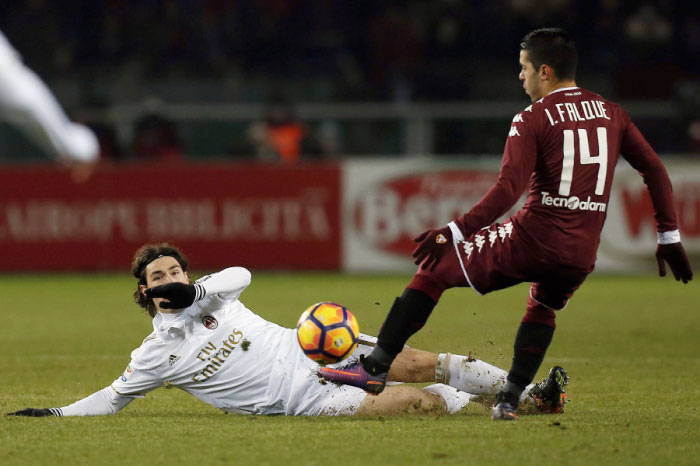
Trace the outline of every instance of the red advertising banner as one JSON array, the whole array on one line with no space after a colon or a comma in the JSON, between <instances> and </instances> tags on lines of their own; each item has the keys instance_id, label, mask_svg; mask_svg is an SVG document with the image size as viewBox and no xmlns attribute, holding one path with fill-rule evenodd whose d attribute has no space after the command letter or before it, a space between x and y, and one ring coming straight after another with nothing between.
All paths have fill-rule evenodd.
<instances>
[{"instance_id":1,"label":"red advertising banner","mask_svg":"<svg viewBox=\"0 0 700 466\"><path fill-rule=\"evenodd\" d=\"M148 242L169 242L183 248L195 269L213 269L236 265L252 268L283 269L338 269L340 265L340 168L334 164L293 167L227 164L174 166L140 165L99 167L86 182L74 182L66 171L53 166L7 167L0 168L0 271L129 269L131 256L139 246Z\"/></svg>"}]
</instances>

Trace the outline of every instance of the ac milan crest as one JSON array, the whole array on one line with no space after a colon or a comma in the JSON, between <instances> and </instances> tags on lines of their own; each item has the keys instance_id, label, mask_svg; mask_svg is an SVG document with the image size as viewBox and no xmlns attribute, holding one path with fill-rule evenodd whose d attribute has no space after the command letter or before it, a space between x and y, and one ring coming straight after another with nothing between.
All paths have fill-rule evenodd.
<instances>
[{"instance_id":1,"label":"ac milan crest","mask_svg":"<svg viewBox=\"0 0 700 466\"><path fill-rule=\"evenodd\" d=\"M207 315L202 317L202 322L205 327L210 330L215 330L218 326L218 321L213 317L209 315Z\"/></svg>"}]
</instances>

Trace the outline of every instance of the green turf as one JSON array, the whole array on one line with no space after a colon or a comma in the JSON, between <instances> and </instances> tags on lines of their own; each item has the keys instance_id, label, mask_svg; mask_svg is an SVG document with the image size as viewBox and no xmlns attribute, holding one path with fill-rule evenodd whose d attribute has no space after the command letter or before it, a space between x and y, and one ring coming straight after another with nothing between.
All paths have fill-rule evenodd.
<instances>
[{"instance_id":1,"label":"green turf","mask_svg":"<svg viewBox=\"0 0 700 466\"><path fill-rule=\"evenodd\" d=\"M293 418L226 415L178 390L156 390L115 416L92 418L0 418L0 465L196 464L200 465L317 464L631 464L639 465L698 464L700 453L700 336L698 284L684 285L654 277L613 277L593 275L558 319L558 330L538 379L546 373L546 367L559 363L570 371L570 404L561 416L522 416L516 423L497 423L488 419L488 410L476 404L453 416L373 418ZM0 412L26 408L63 406L108 385L124 370L131 352L151 329L150 320L129 301L133 280L116 276L0 276ZM408 276L350 276L331 274L255 274L251 287L243 294L243 301L262 316L291 327L303 309L317 300L340 301L356 312L363 330L375 334L394 296L402 290ZM449 290L424 330L409 341L413 346L429 350L467 353L508 368L513 336L523 310L527 288L521 286L480 298L470 290Z\"/></svg>"}]
</instances>

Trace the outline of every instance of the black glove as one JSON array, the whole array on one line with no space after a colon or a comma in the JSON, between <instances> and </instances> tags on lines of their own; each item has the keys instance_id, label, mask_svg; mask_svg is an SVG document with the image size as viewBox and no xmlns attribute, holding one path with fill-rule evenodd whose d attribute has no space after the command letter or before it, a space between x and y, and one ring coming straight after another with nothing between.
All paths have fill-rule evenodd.
<instances>
[{"instance_id":1,"label":"black glove","mask_svg":"<svg viewBox=\"0 0 700 466\"><path fill-rule=\"evenodd\" d=\"M163 301L159 306L164 309L183 309L190 306L196 301L204 297L205 292L203 286L199 284L187 284L175 282L147 289L145 293L148 298L164 298L168 301Z\"/></svg>"},{"instance_id":2,"label":"black glove","mask_svg":"<svg viewBox=\"0 0 700 466\"><path fill-rule=\"evenodd\" d=\"M56 416L50 409L43 409L27 408L25 409L14 412L8 413L7 412L6 416L18 416L37 417Z\"/></svg>"},{"instance_id":3,"label":"black glove","mask_svg":"<svg viewBox=\"0 0 700 466\"><path fill-rule=\"evenodd\" d=\"M442 227L444 228L433 230L427 230L414 239L414 242L420 243L413 251L414 262L417 266L422 263L421 268L425 269L434 270L442 258L448 251L452 249L452 233L449 226Z\"/></svg>"},{"instance_id":4,"label":"black glove","mask_svg":"<svg viewBox=\"0 0 700 466\"><path fill-rule=\"evenodd\" d=\"M656 255L659 271L659 276L664 277L666 274L665 262L667 262L677 282L681 279L685 284L692 279L693 274L685 251L681 242L669 244L659 244L656 251Z\"/></svg>"}]
</instances>

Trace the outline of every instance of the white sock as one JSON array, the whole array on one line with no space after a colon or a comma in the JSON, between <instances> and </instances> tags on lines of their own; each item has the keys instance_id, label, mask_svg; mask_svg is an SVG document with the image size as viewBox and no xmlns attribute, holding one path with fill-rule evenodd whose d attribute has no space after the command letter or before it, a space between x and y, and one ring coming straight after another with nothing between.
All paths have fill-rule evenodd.
<instances>
[{"instance_id":1,"label":"white sock","mask_svg":"<svg viewBox=\"0 0 700 466\"><path fill-rule=\"evenodd\" d=\"M447 408L447 412L450 414L456 413L466 406L474 395L464 392L443 384L438 383L423 388L423 390L433 393L441 397L445 402Z\"/></svg>"},{"instance_id":2,"label":"white sock","mask_svg":"<svg viewBox=\"0 0 700 466\"><path fill-rule=\"evenodd\" d=\"M480 360L466 356L448 353L439 353L435 378L436 382L443 383L460 390L476 395L496 395L505 385L508 373L504 370ZM529 385L521 396L521 401L529 397L528 392L533 385Z\"/></svg>"}]
</instances>

